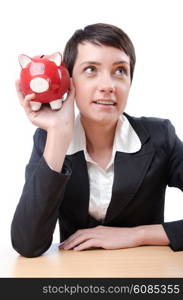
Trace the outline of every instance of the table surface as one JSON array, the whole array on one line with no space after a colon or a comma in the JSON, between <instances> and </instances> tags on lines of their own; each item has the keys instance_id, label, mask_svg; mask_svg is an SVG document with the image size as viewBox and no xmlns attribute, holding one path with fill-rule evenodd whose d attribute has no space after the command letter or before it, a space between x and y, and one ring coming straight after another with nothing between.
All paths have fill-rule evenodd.
<instances>
[{"instance_id":1,"label":"table surface","mask_svg":"<svg viewBox=\"0 0 183 300\"><path fill-rule=\"evenodd\" d=\"M47 252L40 257L32 258L27 258L19 256L11 247L0 249L0 277L62 277L66 278L79 277L129 277L183 277L183 251L177 252L172 251L168 246L145 246L134 248L114 250L94 249L82 251L66 250L58 250L58 244L53 244Z\"/></svg>"}]
</instances>

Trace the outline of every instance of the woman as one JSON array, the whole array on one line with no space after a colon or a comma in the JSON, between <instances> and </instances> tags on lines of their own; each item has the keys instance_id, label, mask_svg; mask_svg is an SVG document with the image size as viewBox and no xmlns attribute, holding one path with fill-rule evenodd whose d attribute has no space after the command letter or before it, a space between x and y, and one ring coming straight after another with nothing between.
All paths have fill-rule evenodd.
<instances>
[{"instance_id":1,"label":"woman","mask_svg":"<svg viewBox=\"0 0 183 300\"><path fill-rule=\"evenodd\" d=\"M174 128L168 120L152 118L135 118L124 113L132 81L135 62L135 53L133 45L128 36L120 29L114 26L106 24L95 24L86 27L82 30L76 31L67 44L64 53L64 59L72 78L70 93L61 110L55 112L46 106L37 112L31 111L30 101L34 98L34 94L28 95L24 98L17 80L17 89L20 100L30 121L38 127L34 136L34 145L30 160L26 168L26 179L23 191L12 222L11 232L13 247L22 255L28 257L39 256L48 249L51 244L54 230L58 218L59 219L61 248L66 249L82 250L92 248L114 249L132 247L143 245L169 245L174 251L183 250L183 220L164 223L164 203L166 186L173 186L183 189L183 144L175 134ZM80 112L75 121L74 110L74 98Z\"/></svg>"}]
</instances>

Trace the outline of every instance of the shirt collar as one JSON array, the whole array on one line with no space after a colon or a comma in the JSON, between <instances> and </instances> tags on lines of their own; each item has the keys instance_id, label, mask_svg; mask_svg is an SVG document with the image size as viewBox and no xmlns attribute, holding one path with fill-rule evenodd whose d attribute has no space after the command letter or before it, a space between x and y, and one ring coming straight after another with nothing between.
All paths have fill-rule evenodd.
<instances>
[{"instance_id":1,"label":"shirt collar","mask_svg":"<svg viewBox=\"0 0 183 300\"><path fill-rule=\"evenodd\" d=\"M141 142L138 136L128 120L125 116L126 115L121 115L118 121L116 129L113 147L113 153L117 151L122 152L129 153L133 153L139 151L141 148ZM74 133L73 138L71 142L67 151L67 155L71 155L80 151L84 151L84 153L87 153L86 146L86 139L85 132L80 120L80 115L79 113L75 121Z\"/></svg>"},{"instance_id":2,"label":"shirt collar","mask_svg":"<svg viewBox=\"0 0 183 300\"><path fill-rule=\"evenodd\" d=\"M114 143L114 147L116 151L128 153L133 153L139 151L141 148L141 142L137 134L126 117L125 115L121 115L118 121L115 134Z\"/></svg>"}]
</instances>

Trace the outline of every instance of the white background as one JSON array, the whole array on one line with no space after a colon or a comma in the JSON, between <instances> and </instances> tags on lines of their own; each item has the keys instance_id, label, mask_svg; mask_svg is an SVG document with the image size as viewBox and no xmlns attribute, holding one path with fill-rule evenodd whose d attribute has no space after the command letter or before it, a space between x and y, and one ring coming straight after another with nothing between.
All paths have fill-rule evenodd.
<instances>
[{"instance_id":1,"label":"white background","mask_svg":"<svg viewBox=\"0 0 183 300\"><path fill-rule=\"evenodd\" d=\"M0 72L1 94L0 135L1 139L0 156L1 180L0 199L0 244L10 244L10 224L24 184L24 170L29 158L32 147L32 138L35 128L27 119L22 108L19 104L14 85L14 81L19 75L20 69L17 58L19 53L23 53L32 56L39 54L50 54L56 51L63 52L64 46L66 42L76 29L82 28L86 25L101 22L110 23L120 27L129 35L135 45L137 61L133 83L126 112L132 115L141 116L153 116L171 119L179 136L183 140L182 120L183 114L183 36L182 0L127 0L114 0L110 1L104 0L91 1L81 0L66 1L56 0L48 1L42 0L22 1L24 0L11 1L7 0L4 4L0 4ZM183 218L183 197L181 191L172 188L167 190L165 216L165 220L174 220ZM57 229L53 241L59 242Z\"/></svg>"}]
</instances>

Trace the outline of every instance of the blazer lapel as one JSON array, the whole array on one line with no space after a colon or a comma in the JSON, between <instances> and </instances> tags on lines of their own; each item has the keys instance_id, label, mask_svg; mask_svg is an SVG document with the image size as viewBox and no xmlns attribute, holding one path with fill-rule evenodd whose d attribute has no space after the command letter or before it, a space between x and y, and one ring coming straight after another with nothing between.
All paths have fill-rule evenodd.
<instances>
[{"instance_id":1,"label":"blazer lapel","mask_svg":"<svg viewBox=\"0 0 183 300\"><path fill-rule=\"evenodd\" d=\"M113 184L111 201L108 208L103 224L107 223L108 224L122 211L133 198L135 194L141 185L142 182L150 164L154 155L155 151L149 139L149 135L144 128L144 127L139 125L139 121L136 125L136 122L132 122L130 117L125 114L128 118L131 124L134 128L140 139L142 144L140 151L133 153L129 153L117 152L115 157L114 166L114 179Z\"/></svg>"},{"instance_id":2,"label":"blazer lapel","mask_svg":"<svg viewBox=\"0 0 183 300\"><path fill-rule=\"evenodd\" d=\"M79 219L78 220L80 228L84 228L88 222L88 218L89 196L89 181L86 161L85 160L83 151L81 151L77 153L72 155L68 155L67 157L71 161L72 167L72 174L70 179L66 187L65 194L65 200L63 204L64 206L65 211L69 211L74 212L74 215L77 215Z\"/></svg>"}]
</instances>

